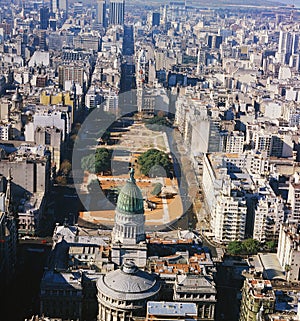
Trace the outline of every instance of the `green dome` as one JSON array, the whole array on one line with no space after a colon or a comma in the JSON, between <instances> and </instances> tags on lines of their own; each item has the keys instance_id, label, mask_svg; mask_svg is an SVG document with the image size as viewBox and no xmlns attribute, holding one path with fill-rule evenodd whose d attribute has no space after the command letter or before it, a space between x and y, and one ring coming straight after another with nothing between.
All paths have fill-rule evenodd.
<instances>
[{"instance_id":1,"label":"green dome","mask_svg":"<svg viewBox=\"0 0 300 321\"><path fill-rule=\"evenodd\" d=\"M124 187L121 190L118 197L117 206L117 210L120 212L128 214L143 214L144 210L143 197L140 189L136 184L134 177L134 172L132 168L130 175L130 178L126 183Z\"/></svg>"}]
</instances>

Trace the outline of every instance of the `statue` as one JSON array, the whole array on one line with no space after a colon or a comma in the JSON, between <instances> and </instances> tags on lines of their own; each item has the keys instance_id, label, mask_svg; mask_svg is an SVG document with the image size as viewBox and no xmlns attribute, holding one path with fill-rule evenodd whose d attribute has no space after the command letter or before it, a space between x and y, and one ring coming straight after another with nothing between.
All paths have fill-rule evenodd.
<instances>
[{"instance_id":1,"label":"statue","mask_svg":"<svg viewBox=\"0 0 300 321\"><path fill-rule=\"evenodd\" d=\"M135 173L134 169L135 168L131 167L130 172L130 177L129 181L135 183L134 173Z\"/></svg>"}]
</instances>

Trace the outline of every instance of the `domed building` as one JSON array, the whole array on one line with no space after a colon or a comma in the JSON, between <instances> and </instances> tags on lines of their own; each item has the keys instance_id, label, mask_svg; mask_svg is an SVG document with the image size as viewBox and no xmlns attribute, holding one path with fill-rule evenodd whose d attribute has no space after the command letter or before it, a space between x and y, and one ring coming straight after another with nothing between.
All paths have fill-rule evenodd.
<instances>
[{"instance_id":1,"label":"domed building","mask_svg":"<svg viewBox=\"0 0 300 321\"><path fill-rule=\"evenodd\" d=\"M115 221L112 236L112 261L120 267L126 260L133 260L137 266L142 267L146 266L147 250L145 239L144 223L145 224L143 197L141 191L137 185L134 176L134 170L131 168L130 176L125 185L121 190L118 197L115 215Z\"/></svg>"},{"instance_id":2,"label":"domed building","mask_svg":"<svg viewBox=\"0 0 300 321\"><path fill-rule=\"evenodd\" d=\"M99 307L98 318L99 321L131 321L136 316L145 316L145 312L148 301L159 299L160 283L156 276L141 270L135 265L133 261L126 261L120 269L110 272L100 277L97 282L98 300Z\"/></svg>"}]
</instances>

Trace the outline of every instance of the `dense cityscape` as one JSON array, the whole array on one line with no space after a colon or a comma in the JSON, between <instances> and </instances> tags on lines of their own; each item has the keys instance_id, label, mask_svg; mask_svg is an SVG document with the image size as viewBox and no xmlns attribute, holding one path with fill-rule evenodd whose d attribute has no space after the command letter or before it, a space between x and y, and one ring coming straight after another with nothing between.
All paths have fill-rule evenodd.
<instances>
[{"instance_id":1,"label":"dense cityscape","mask_svg":"<svg viewBox=\"0 0 300 321\"><path fill-rule=\"evenodd\" d=\"M155 321L183 320L228 321L300 321L300 12L296 1L214 0L208 2L200 0L171 1L109 0L0 0L0 320L13 321Z\"/></svg>"}]
</instances>

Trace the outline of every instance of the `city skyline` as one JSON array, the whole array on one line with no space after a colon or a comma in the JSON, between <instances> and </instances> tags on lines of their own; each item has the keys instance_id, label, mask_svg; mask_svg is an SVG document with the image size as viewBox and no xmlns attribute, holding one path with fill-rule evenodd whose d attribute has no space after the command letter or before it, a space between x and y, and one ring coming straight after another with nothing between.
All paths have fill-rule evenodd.
<instances>
[{"instance_id":1,"label":"city skyline","mask_svg":"<svg viewBox=\"0 0 300 321\"><path fill-rule=\"evenodd\" d=\"M102 0L92 1L53 0L45 1L6 1L1 1L0 20L0 319L12 321L152 321L156 320L207 321L257 321L300 320L299 290L300 286L300 15L296 2L240 0L217 1L158 1ZM18 308L11 308L11 302L17 302Z\"/></svg>"}]
</instances>

